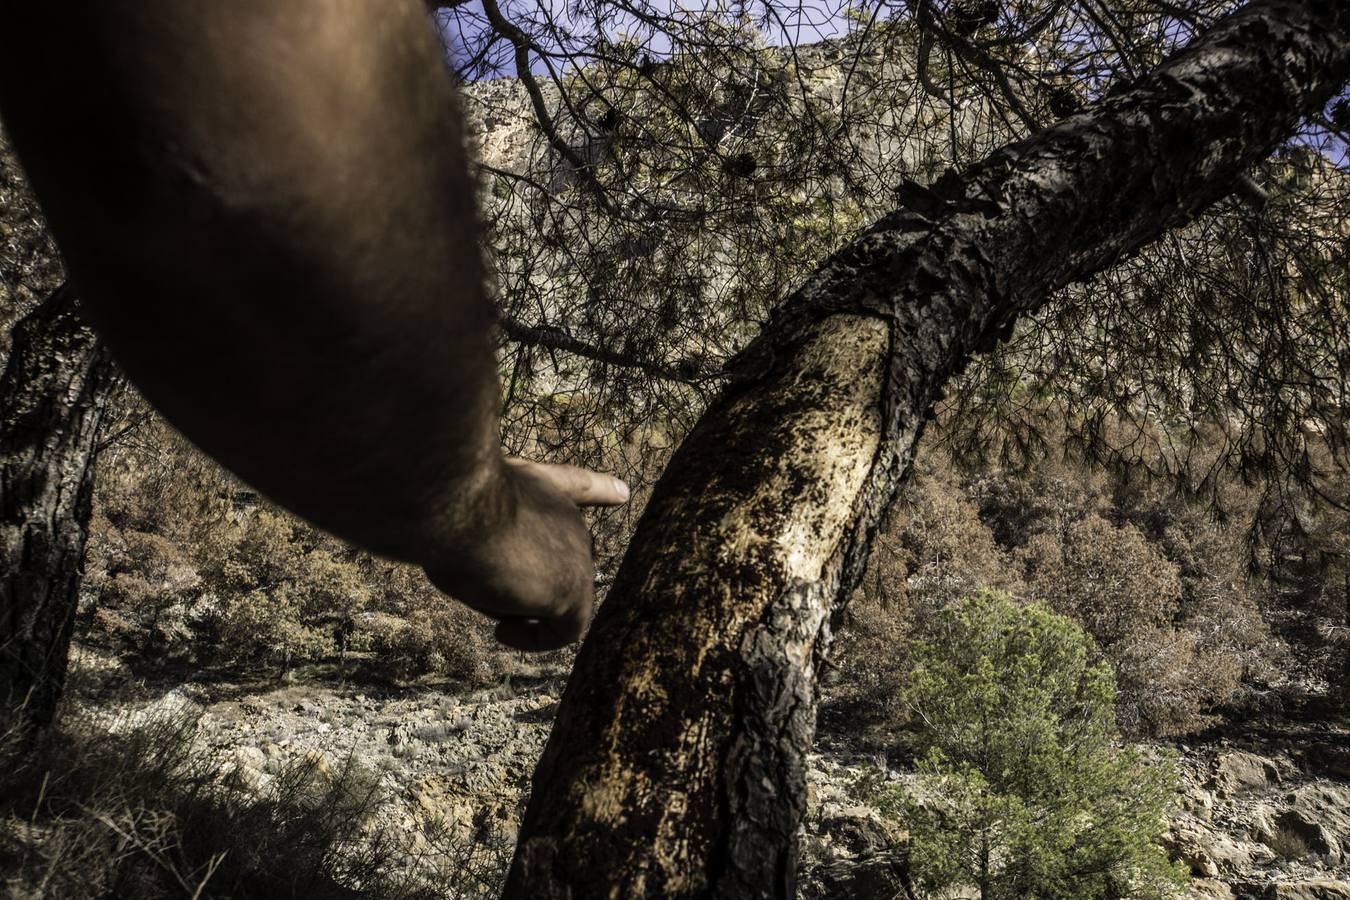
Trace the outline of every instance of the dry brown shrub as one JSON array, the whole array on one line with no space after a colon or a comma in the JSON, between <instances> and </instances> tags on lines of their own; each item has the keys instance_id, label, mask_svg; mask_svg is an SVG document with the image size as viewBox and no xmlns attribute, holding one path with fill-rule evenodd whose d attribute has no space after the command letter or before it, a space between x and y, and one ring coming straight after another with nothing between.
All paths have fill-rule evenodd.
<instances>
[{"instance_id":1,"label":"dry brown shrub","mask_svg":"<svg viewBox=\"0 0 1350 900\"><path fill-rule=\"evenodd\" d=\"M1176 567L1131 524L1117 528L1095 514L1073 522L1057 534L1048 531L1037 535L1017 552L1028 595L1047 604L1052 610L1075 618L1106 652L1142 629L1169 626L1181 600L1181 582Z\"/></svg>"},{"instance_id":2,"label":"dry brown shrub","mask_svg":"<svg viewBox=\"0 0 1350 900\"><path fill-rule=\"evenodd\" d=\"M1236 688L1242 673L1241 663L1226 653L1202 651L1196 635L1191 631L1161 627L1141 630L1113 649L1110 656L1118 677L1117 717L1122 730L1131 735L1170 736L1194 732L1212 723L1216 717L1212 711L1227 700Z\"/></svg>"},{"instance_id":3,"label":"dry brown shrub","mask_svg":"<svg viewBox=\"0 0 1350 900\"><path fill-rule=\"evenodd\" d=\"M487 621L434 590L416 568L390 564L361 553L269 504L193 456L196 452L168 441L152 430L150 447L161 455L124 454L121 466L110 469L92 525L85 588L86 638L151 661L173 656L204 664L233 663L267 674L285 673L296 665L331 660L346 662L353 652L381 677L406 678L435 674L477 683L502 673Z\"/></svg>"},{"instance_id":4,"label":"dry brown shrub","mask_svg":"<svg viewBox=\"0 0 1350 900\"><path fill-rule=\"evenodd\" d=\"M1213 721L1212 710L1232 697L1243 674L1243 664L1217 634L1207 646L1199 632L1187 628L1181 615L1184 590L1179 567L1133 525L1116 526L1094 515L1071 524L1060 536L1042 532L1017 553L1026 580L1028 597L1044 601L1057 611L1075 618L1092 635L1115 670L1118 684L1117 711L1122 730L1134 735L1168 736L1196 731ZM1198 610L1193 622L1202 622Z\"/></svg>"}]
</instances>

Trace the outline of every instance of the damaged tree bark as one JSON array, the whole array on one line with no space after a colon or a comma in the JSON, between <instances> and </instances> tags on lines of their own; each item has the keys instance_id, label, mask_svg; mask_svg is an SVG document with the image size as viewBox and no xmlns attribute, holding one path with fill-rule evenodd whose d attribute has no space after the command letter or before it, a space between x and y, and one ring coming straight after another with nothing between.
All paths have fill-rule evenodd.
<instances>
[{"instance_id":1,"label":"damaged tree bark","mask_svg":"<svg viewBox=\"0 0 1350 900\"><path fill-rule=\"evenodd\" d=\"M521 898L684 897L790 897L794 892L795 834L805 806L805 757L814 737L817 668L829 645L831 617L859 577L877 521L901 484L929 411L948 378L1055 290L1103 268L1190 219L1232 189L1237 179L1350 78L1350 5L1341 0L1260 0L1220 23L1188 49L1117 95L928 188L910 186L896 210L836 254L783 307L735 366L738 376L683 443L653 495L606 601L583 647L538 770L505 894Z\"/></svg>"},{"instance_id":2,"label":"damaged tree bark","mask_svg":"<svg viewBox=\"0 0 1350 900\"><path fill-rule=\"evenodd\" d=\"M95 443L115 373L109 355L99 340L78 315L76 297L63 285L14 327L12 349L0 386L0 723L0 733L49 723L63 688L89 522Z\"/></svg>"}]
</instances>

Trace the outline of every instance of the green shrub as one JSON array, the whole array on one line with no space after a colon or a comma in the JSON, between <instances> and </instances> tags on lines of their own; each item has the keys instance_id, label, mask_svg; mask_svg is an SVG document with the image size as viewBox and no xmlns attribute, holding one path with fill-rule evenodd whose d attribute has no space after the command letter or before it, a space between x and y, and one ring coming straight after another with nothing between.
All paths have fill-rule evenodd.
<instances>
[{"instance_id":1,"label":"green shrub","mask_svg":"<svg viewBox=\"0 0 1350 900\"><path fill-rule=\"evenodd\" d=\"M1148 478L1074 466L1053 442L1016 469L983 464L979 471L960 475L943 445L927 444L916 461L911 479L874 546L870 565L851 603L837 642L836 669L828 681L823 723L828 727L833 718L882 731L904 726L910 713L899 699L910 642L934 616L957 599L983 588L1003 589L1020 598L1042 602L1084 626L1116 673L1118 725L1131 736L1171 736L1194 732L1212 724L1219 713L1259 694L1260 683L1277 678L1273 662L1279 649L1262 615L1269 589L1250 577L1244 525L1219 519L1202 502ZM1252 515L1251 500L1239 485L1224 483L1224 501L1233 512Z\"/></svg>"},{"instance_id":2,"label":"green shrub","mask_svg":"<svg viewBox=\"0 0 1350 900\"><path fill-rule=\"evenodd\" d=\"M918 787L910 793L873 775L859 780L855 790L892 816L902 816L910 831L910 859L915 882L932 897L956 887L974 887L981 898L1163 898L1177 895L1182 876L1156 843L1165 828L1165 810L1175 792L1175 773L1169 765L1146 765L1139 753L1119 746L1113 717L1114 683L1109 667L1093 661L1093 643L1073 621L1035 606L1019 607L1007 594L983 592L943 611L921 641L915 642L905 699L914 709L927 752L918 765Z\"/></svg>"}]
</instances>

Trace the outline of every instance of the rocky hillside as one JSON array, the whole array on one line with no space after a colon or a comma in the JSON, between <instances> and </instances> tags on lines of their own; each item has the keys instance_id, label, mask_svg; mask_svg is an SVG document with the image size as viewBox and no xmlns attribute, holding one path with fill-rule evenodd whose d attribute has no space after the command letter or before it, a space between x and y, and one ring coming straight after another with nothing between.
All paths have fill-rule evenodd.
<instances>
[{"instance_id":1,"label":"rocky hillside","mask_svg":"<svg viewBox=\"0 0 1350 900\"><path fill-rule=\"evenodd\" d=\"M198 716L200 740L227 760L228 778L265 793L275 776L299 760L311 760L321 774L335 771L352 759L375 774L388 800L373 826L404 835L411 865L450 846L464 856L440 872L467 865L497 870L506 865L534 763L542 749L563 684L562 672L553 671L464 694L439 687L395 690L360 686L282 685L269 690L241 692L230 685L188 683L106 714L112 728L123 728L152 715ZM1171 854L1191 867L1191 897L1209 900L1350 900L1350 723L1271 721L1244 733L1179 745L1183 801L1173 814L1168 842ZM905 780L907 774L835 737L810 758L810 806L803 836L803 898L870 898L905 897L905 834L850 789L864 769L884 766L889 780ZM86 651L79 658L83 676L120 682L125 676L114 659Z\"/></svg>"},{"instance_id":2,"label":"rocky hillside","mask_svg":"<svg viewBox=\"0 0 1350 900\"><path fill-rule=\"evenodd\" d=\"M1320 900L1324 898L1350 898L1350 733L1344 721L1334 726L1271 721L1263 731L1207 744L1183 745L1183 805L1174 815L1169 838L1172 854L1187 863L1195 877L1193 896L1209 898L1280 898L1284 900Z\"/></svg>"}]
</instances>

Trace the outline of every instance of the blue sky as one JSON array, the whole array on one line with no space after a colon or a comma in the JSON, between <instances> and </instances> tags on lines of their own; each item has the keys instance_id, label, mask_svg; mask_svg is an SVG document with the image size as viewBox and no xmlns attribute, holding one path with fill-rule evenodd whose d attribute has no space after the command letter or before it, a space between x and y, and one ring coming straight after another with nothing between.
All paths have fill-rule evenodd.
<instances>
[{"instance_id":1,"label":"blue sky","mask_svg":"<svg viewBox=\"0 0 1350 900\"><path fill-rule=\"evenodd\" d=\"M632 0L632 4L654 18L696 16L715 14L728 19L744 15L754 22L767 42L775 45L808 44L845 34L857 25L845 15L851 0L807 0L794 6L784 3L678 3L671 0ZM670 37L635 16L616 14L612 6L605 5L607 19L599 30L593 13L597 5L546 0L518 2L497 0L505 16L513 21L541 23L528 30L549 50L561 49L560 40L541 25L547 17L576 42L588 41L601 29L610 40L625 36L636 40L649 55L656 59L670 54ZM484 16L481 0L470 0L461 7L440 12L441 29L455 64L463 64L469 55L466 49L483 30ZM488 77L513 76L517 73L504 41L495 55L500 57L498 70ZM531 70L541 75L548 69L537 56L532 56Z\"/></svg>"},{"instance_id":2,"label":"blue sky","mask_svg":"<svg viewBox=\"0 0 1350 900\"><path fill-rule=\"evenodd\" d=\"M878 14L884 17L904 8L894 0L796 0L714 0L700 3L675 0L623 0L628 7L641 10L650 21L645 23L632 13L620 14L613 3L595 0L496 0L504 15L532 35L547 52L564 50L563 41L571 41L572 60L585 61L585 45L601 30L611 40L624 36L636 41L646 54L657 60L671 53L671 41L660 21L716 15L726 21L744 16L756 26L762 38L771 45L801 45L841 36L861 26L858 19ZM461 6L439 13L442 34L456 67L465 63L469 54L465 48L484 32L486 21L481 0L469 0ZM502 39L494 46L492 71L466 77L514 77L517 73L510 45ZM1350 165L1350 148L1334 137L1319 148L1339 166ZM532 53L530 70L541 76L549 72L548 62ZM571 61L557 57L552 61L555 74L563 73ZM1315 143L1307 134L1295 142ZM597 9L603 13L604 21L596 22ZM1175 37L1184 42L1188 36L1178 33ZM1341 97L1350 98L1349 89Z\"/></svg>"}]
</instances>

